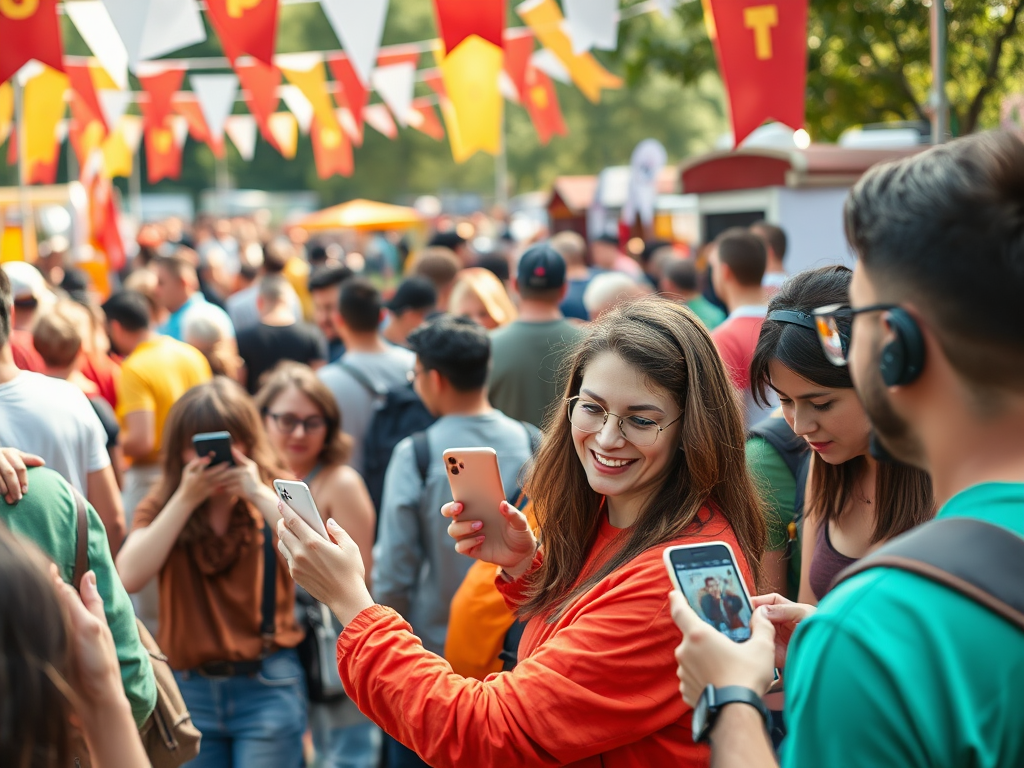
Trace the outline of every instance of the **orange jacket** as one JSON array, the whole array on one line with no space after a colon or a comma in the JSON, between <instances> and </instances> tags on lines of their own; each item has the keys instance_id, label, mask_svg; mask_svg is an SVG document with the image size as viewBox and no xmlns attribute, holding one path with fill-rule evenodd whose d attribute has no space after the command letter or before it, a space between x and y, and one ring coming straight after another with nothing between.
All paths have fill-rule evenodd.
<instances>
[{"instance_id":1,"label":"orange jacket","mask_svg":"<svg viewBox=\"0 0 1024 768\"><path fill-rule=\"evenodd\" d=\"M338 667L347 692L363 712L434 767L511 768L522 766L572 766L576 768L689 768L708 765L708 748L693 743L690 734L691 711L680 698L673 651L681 638L669 614L667 595L671 586L661 560L663 546L645 552L598 583L551 624L536 618L529 622L519 649L520 662L514 671L491 675L484 681L459 677L444 660L424 650L407 623L387 607L373 606L360 613L345 629L338 640ZM745 579L753 583L731 528L720 514L710 512L675 544L724 539L734 548ZM595 561L618 532L604 519L589 558ZM520 583L501 583L499 587L513 603Z\"/></svg>"}]
</instances>

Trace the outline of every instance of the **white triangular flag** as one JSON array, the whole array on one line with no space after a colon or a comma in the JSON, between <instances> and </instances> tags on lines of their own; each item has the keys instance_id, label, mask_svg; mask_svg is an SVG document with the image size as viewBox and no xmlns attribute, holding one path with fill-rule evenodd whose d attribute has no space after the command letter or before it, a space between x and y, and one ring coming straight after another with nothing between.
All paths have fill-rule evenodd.
<instances>
[{"instance_id":1,"label":"white triangular flag","mask_svg":"<svg viewBox=\"0 0 1024 768\"><path fill-rule=\"evenodd\" d=\"M504 99L514 103L521 103L520 96L513 81L504 68L499 75L499 91Z\"/></svg>"},{"instance_id":2,"label":"white triangular flag","mask_svg":"<svg viewBox=\"0 0 1024 768\"><path fill-rule=\"evenodd\" d=\"M593 48L604 50L615 50L617 46L618 14L619 0L562 0L565 19L574 53L581 54Z\"/></svg>"},{"instance_id":3,"label":"white triangular flag","mask_svg":"<svg viewBox=\"0 0 1024 768\"><path fill-rule=\"evenodd\" d=\"M348 107L335 109L335 113L337 116L343 132L354 144L361 145L363 139L362 132L355 120L353 113Z\"/></svg>"},{"instance_id":4,"label":"white triangular flag","mask_svg":"<svg viewBox=\"0 0 1024 768\"><path fill-rule=\"evenodd\" d=\"M376 68L373 72L372 77L373 86L401 125L406 127L409 123L416 78L416 66L411 63L399 64Z\"/></svg>"},{"instance_id":5,"label":"white triangular flag","mask_svg":"<svg viewBox=\"0 0 1024 768\"><path fill-rule=\"evenodd\" d=\"M238 89L238 78L233 74L215 74L213 75L190 75L190 82L212 138L217 142L223 139L225 122L232 111Z\"/></svg>"},{"instance_id":6,"label":"white triangular flag","mask_svg":"<svg viewBox=\"0 0 1024 768\"><path fill-rule=\"evenodd\" d=\"M313 106L299 88L293 85L283 85L278 88L278 94L291 112L295 115L300 132L304 135L308 133L314 114Z\"/></svg>"},{"instance_id":7,"label":"white triangular flag","mask_svg":"<svg viewBox=\"0 0 1024 768\"><path fill-rule=\"evenodd\" d=\"M571 83L571 77L568 71L557 56L550 50L546 48L542 48L533 53L530 60L532 65L552 78L557 81L567 84Z\"/></svg>"},{"instance_id":8,"label":"white triangular flag","mask_svg":"<svg viewBox=\"0 0 1024 768\"><path fill-rule=\"evenodd\" d=\"M187 119L183 116L179 115L170 115L172 133L176 144L179 148L183 146L189 134L189 128Z\"/></svg>"},{"instance_id":9,"label":"white triangular flag","mask_svg":"<svg viewBox=\"0 0 1024 768\"><path fill-rule=\"evenodd\" d=\"M69 2L64 5L65 12L101 65L120 89L125 90L128 85L128 56L126 48L115 27L106 8L100 0L79 0L75 2Z\"/></svg>"},{"instance_id":10,"label":"white triangular flag","mask_svg":"<svg viewBox=\"0 0 1024 768\"><path fill-rule=\"evenodd\" d=\"M134 115L124 115L118 123L117 130L123 138L127 147L133 155L138 149L143 135L143 123L142 118Z\"/></svg>"},{"instance_id":11,"label":"white triangular flag","mask_svg":"<svg viewBox=\"0 0 1024 768\"><path fill-rule=\"evenodd\" d=\"M273 58L274 65L281 69L288 69L303 72L307 72L311 69L319 64L323 61L323 54L316 52L301 52L299 53L275 54Z\"/></svg>"},{"instance_id":12,"label":"white triangular flag","mask_svg":"<svg viewBox=\"0 0 1024 768\"><path fill-rule=\"evenodd\" d=\"M229 116L225 123L225 131L238 151L243 160L251 161L253 157L256 143L257 129L255 118L251 115L240 114Z\"/></svg>"},{"instance_id":13,"label":"white triangular flag","mask_svg":"<svg viewBox=\"0 0 1024 768\"><path fill-rule=\"evenodd\" d=\"M96 92L108 130L113 132L120 119L125 113L128 107L133 101L134 97L132 92L128 91L105 89L101 89Z\"/></svg>"},{"instance_id":14,"label":"white triangular flag","mask_svg":"<svg viewBox=\"0 0 1024 768\"><path fill-rule=\"evenodd\" d=\"M177 49L206 40L205 30L196 0L102 0L127 52L129 67L134 71L140 61L156 58Z\"/></svg>"},{"instance_id":15,"label":"white triangular flag","mask_svg":"<svg viewBox=\"0 0 1024 768\"><path fill-rule=\"evenodd\" d=\"M321 5L335 33L341 42L356 72L366 87L371 86L371 75L376 63L388 8L388 0L320 0Z\"/></svg>"},{"instance_id":16,"label":"white triangular flag","mask_svg":"<svg viewBox=\"0 0 1024 768\"><path fill-rule=\"evenodd\" d=\"M369 125L390 139L396 139L398 131L389 111L384 104L372 104L364 108L363 115L365 123Z\"/></svg>"}]
</instances>

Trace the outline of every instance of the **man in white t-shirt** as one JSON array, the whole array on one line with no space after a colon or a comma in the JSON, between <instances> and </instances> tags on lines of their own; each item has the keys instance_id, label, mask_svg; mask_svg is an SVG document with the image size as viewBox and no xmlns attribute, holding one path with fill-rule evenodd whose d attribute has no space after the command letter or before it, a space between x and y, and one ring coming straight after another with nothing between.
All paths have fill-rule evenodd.
<instances>
[{"instance_id":1,"label":"man in white t-shirt","mask_svg":"<svg viewBox=\"0 0 1024 768\"><path fill-rule=\"evenodd\" d=\"M760 221L750 225L750 231L764 242L766 250L766 268L762 281L762 287L764 291L766 300L770 300L789 277L783 265L786 254L788 241L785 231L780 227L770 224L766 221Z\"/></svg>"},{"instance_id":2,"label":"man in white t-shirt","mask_svg":"<svg viewBox=\"0 0 1024 768\"><path fill-rule=\"evenodd\" d=\"M73 384L40 374L20 370L15 366L10 344L12 297L10 282L0 270L0 445L9 446L41 456L48 467L56 471L83 494L94 507L105 525L112 554L118 550L126 534L124 511L106 445L106 432L84 393Z\"/></svg>"}]
</instances>

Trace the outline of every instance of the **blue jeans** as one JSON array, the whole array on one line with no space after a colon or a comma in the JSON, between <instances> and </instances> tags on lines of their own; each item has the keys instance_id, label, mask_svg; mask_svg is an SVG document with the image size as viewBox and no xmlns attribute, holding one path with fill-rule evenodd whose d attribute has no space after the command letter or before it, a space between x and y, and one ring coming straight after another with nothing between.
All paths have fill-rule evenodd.
<instances>
[{"instance_id":1,"label":"blue jeans","mask_svg":"<svg viewBox=\"0 0 1024 768\"><path fill-rule=\"evenodd\" d=\"M429 768L429 765L424 761L412 750L390 736L385 735L385 757L384 762L385 768Z\"/></svg>"},{"instance_id":2,"label":"blue jeans","mask_svg":"<svg viewBox=\"0 0 1024 768\"><path fill-rule=\"evenodd\" d=\"M372 722L353 725L347 727L325 730L313 729L314 742L318 758L317 765L323 768L378 768L380 762L382 731Z\"/></svg>"},{"instance_id":3,"label":"blue jeans","mask_svg":"<svg viewBox=\"0 0 1024 768\"><path fill-rule=\"evenodd\" d=\"M307 711L305 684L302 668L294 649L278 651L264 660L261 672L254 676L211 678L187 671L174 673L193 722L202 735L200 754L187 764L190 768L301 768L303 760L302 737L306 727Z\"/></svg>"}]
</instances>

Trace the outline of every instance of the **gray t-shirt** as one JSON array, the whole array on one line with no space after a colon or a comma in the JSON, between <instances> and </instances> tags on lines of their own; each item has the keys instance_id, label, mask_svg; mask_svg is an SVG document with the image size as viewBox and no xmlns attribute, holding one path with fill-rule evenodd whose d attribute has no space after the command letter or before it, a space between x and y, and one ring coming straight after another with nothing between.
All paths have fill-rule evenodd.
<instances>
[{"instance_id":1,"label":"gray t-shirt","mask_svg":"<svg viewBox=\"0 0 1024 768\"><path fill-rule=\"evenodd\" d=\"M373 591L377 602L392 607L407 619L428 650L443 655L451 600L473 562L471 558L457 553L447 530L450 521L439 513L441 506L453 500L443 461L443 452L449 448L466 447L491 447L496 451L506 497L512 499L519 486L521 469L532 455L530 434L525 426L495 410L480 416L444 416L426 430L430 451L426 484L422 482L416 463L412 437L407 437L397 444L386 472L377 543L374 548Z\"/></svg>"},{"instance_id":2,"label":"gray t-shirt","mask_svg":"<svg viewBox=\"0 0 1024 768\"><path fill-rule=\"evenodd\" d=\"M352 351L345 354L334 363L329 364L318 370L318 376L331 391L337 401L342 417L342 431L353 438L353 452L349 464L362 475L363 469L363 444L377 406L377 398L362 384L340 365L344 363L359 370L373 383L383 391L408 384L408 372L413 369L415 354L407 349L392 347L383 352L373 353Z\"/></svg>"}]
</instances>

